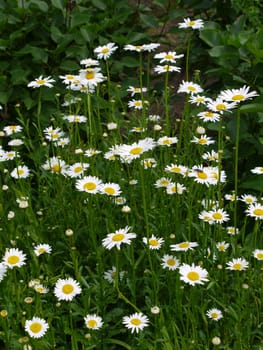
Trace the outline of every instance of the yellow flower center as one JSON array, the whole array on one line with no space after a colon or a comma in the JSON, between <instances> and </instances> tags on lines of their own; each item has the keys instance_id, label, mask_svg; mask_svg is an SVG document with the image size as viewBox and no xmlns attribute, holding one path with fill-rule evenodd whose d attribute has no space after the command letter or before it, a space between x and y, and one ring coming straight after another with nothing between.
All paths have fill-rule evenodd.
<instances>
[{"instance_id":1,"label":"yellow flower center","mask_svg":"<svg viewBox=\"0 0 263 350\"><path fill-rule=\"evenodd\" d=\"M207 140L203 138L200 138L198 141L199 144L207 144Z\"/></svg>"},{"instance_id":2,"label":"yellow flower center","mask_svg":"<svg viewBox=\"0 0 263 350\"><path fill-rule=\"evenodd\" d=\"M171 168L171 171L176 173L180 173L181 172L181 168L179 167L175 167Z\"/></svg>"},{"instance_id":3,"label":"yellow flower center","mask_svg":"<svg viewBox=\"0 0 263 350\"><path fill-rule=\"evenodd\" d=\"M115 193L115 189L111 187L106 187L105 189L104 187L104 192L110 195L114 195Z\"/></svg>"},{"instance_id":4,"label":"yellow flower center","mask_svg":"<svg viewBox=\"0 0 263 350\"><path fill-rule=\"evenodd\" d=\"M42 328L42 325L40 323L34 322L36 323L32 323L29 328L30 328L31 332L36 333L36 334L40 332Z\"/></svg>"},{"instance_id":5,"label":"yellow flower center","mask_svg":"<svg viewBox=\"0 0 263 350\"><path fill-rule=\"evenodd\" d=\"M52 166L52 170L55 172L60 172L61 168L59 164L56 164Z\"/></svg>"},{"instance_id":6,"label":"yellow flower center","mask_svg":"<svg viewBox=\"0 0 263 350\"><path fill-rule=\"evenodd\" d=\"M161 181L160 185L161 183L161 186L167 187L169 185L169 181L165 180Z\"/></svg>"},{"instance_id":7,"label":"yellow flower center","mask_svg":"<svg viewBox=\"0 0 263 350\"><path fill-rule=\"evenodd\" d=\"M219 245L218 248L219 251L225 251L225 246L223 245Z\"/></svg>"},{"instance_id":8,"label":"yellow flower center","mask_svg":"<svg viewBox=\"0 0 263 350\"><path fill-rule=\"evenodd\" d=\"M170 139L166 139L161 142L164 144L171 144L172 143Z\"/></svg>"},{"instance_id":9,"label":"yellow flower center","mask_svg":"<svg viewBox=\"0 0 263 350\"><path fill-rule=\"evenodd\" d=\"M261 260L263 260L263 253L257 253L256 257Z\"/></svg>"},{"instance_id":10,"label":"yellow flower center","mask_svg":"<svg viewBox=\"0 0 263 350\"><path fill-rule=\"evenodd\" d=\"M141 101L135 101L134 104L136 107L141 107L142 105Z\"/></svg>"},{"instance_id":11,"label":"yellow flower center","mask_svg":"<svg viewBox=\"0 0 263 350\"><path fill-rule=\"evenodd\" d=\"M194 26L196 22L194 21L189 21L188 24L190 26Z\"/></svg>"},{"instance_id":12,"label":"yellow flower center","mask_svg":"<svg viewBox=\"0 0 263 350\"><path fill-rule=\"evenodd\" d=\"M196 271L192 271L187 274L188 279L192 281L196 281L200 279L200 277L199 273L195 272Z\"/></svg>"},{"instance_id":13,"label":"yellow flower center","mask_svg":"<svg viewBox=\"0 0 263 350\"><path fill-rule=\"evenodd\" d=\"M41 79L36 81L38 83L36 84L43 85L45 82L45 80Z\"/></svg>"},{"instance_id":14,"label":"yellow flower center","mask_svg":"<svg viewBox=\"0 0 263 350\"><path fill-rule=\"evenodd\" d=\"M212 214L212 217L216 220L220 220L224 217L223 216L221 213L217 212L216 212Z\"/></svg>"},{"instance_id":15,"label":"yellow flower center","mask_svg":"<svg viewBox=\"0 0 263 350\"><path fill-rule=\"evenodd\" d=\"M13 256L9 256L7 260L8 263L12 265L13 265L17 264L20 260L19 256L15 255L11 255Z\"/></svg>"},{"instance_id":16,"label":"yellow flower center","mask_svg":"<svg viewBox=\"0 0 263 350\"><path fill-rule=\"evenodd\" d=\"M209 117L213 117L214 113L210 112L205 112L204 116L205 114L205 117L211 118Z\"/></svg>"},{"instance_id":17,"label":"yellow flower center","mask_svg":"<svg viewBox=\"0 0 263 350\"><path fill-rule=\"evenodd\" d=\"M67 75L66 78L68 80L73 80L75 77L72 75Z\"/></svg>"},{"instance_id":18,"label":"yellow flower center","mask_svg":"<svg viewBox=\"0 0 263 350\"><path fill-rule=\"evenodd\" d=\"M218 313L214 312L212 314L211 312L211 317L215 319L218 318Z\"/></svg>"},{"instance_id":19,"label":"yellow flower center","mask_svg":"<svg viewBox=\"0 0 263 350\"><path fill-rule=\"evenodd\" d=\"M226 105L222 103L218 103L220 104L216 105L216 109L220 111L222 110L226 110Z\"/></svg>"},{"instance_id":20,"label":"yellow flower center","mask_svg":"<svg viewBox=\"0 0 263 350\"><path fill-rule=\"evenodd\" d=\"M242 264L240 263L237 263L233 264L233 269L238 270L240 270L242 268Z\"/></svg>"},{"instance_id":21,"label":"yellow flower center","mask_svg":"<svg viewBox=\"0 0 263 350\"><path fill-rule=\"evenodd\" d=\"M96 184L92 182L88 182L84 184L84 190L86 190L91 191L96 189Z\"/></svg>"},{"instance_id":22,"label":"yellow flower center","mask_svg":"<svg viewBox=\"0 0 263 350\"><path fill-rule=\"evenodd\" d=\"M19 169L17 172L19 176L24 174L25 173L23 169Z\"/></svg>"},{"instance_id":23,"label":"yellow flower center","mask_svg":"<svg viewBox=\"0 0 263 350\"><path fill-rule=\"evenodd\" d=\"M11 127L10 125L10 129L13 131L14 131L18 128L17 127L16 125L12 125Z\"/></svg>"},{"instance_id":24,"label":"yellow flower center","mask_svg":"<svg viewBox=\"0 0 263 350\"><path fill-rule=\"evenodd\" d=\"M253 211L254 215L259 216L263 216L263 209L259 208L257 209L256 209Z\"/></svg>"},{"instance_id":25,"label":"yellow flower center","mask_svg":"<svg viewBox=\"0 0 263 350\"><path fill-rule=\"evenodd\" d=\"M132 320L130 321L132 325L137 326L139 326L141 324L141 320L138 318L132 318L134 319L130 319Z\"/></svg>"},{"instance_id":26,"label":"yellow flower center","mask_svg":"<svg viewBox=\"0 0 263 350\"><path fill-rule=\"evenodd\" d=\"M245 97L245 96L241 94L236 94L238 95L234 95L232 98L232 100L236 101L240 101L244 99Z\"/></svg>"},{"instance_id":27,"label":"yellow flower center","mask_svg":"<svg viewBox=\"0 0 263 350\"><path fill-rule=\"evenodd\" d=\"M83 167L82 166L78 166L74 168L74 173L78 173L82 171L83 169Z\"/></svg>"},{"instance_id":28,"label":"yellow flower center","mask_svg":"<svg viewBox=\"0 0 263 350\"><path fill-rule=\"evenodd\" d=\"M196 91L196 87L192 86L188 86L187 89L190 91L194 91L192 92Z\"/></svg>"},{"instance_id":29,"label":"yellow flower center","mask_svg":"<svg viewBox=\"0 0 263 350\"><path fill-rule=\"evenodd\" d=\"M110 51L109 48L106 47L102 49L101 52L102 54L106 54Z\"/></svg>"},{"instance_id":30,"label":"yellow flower center","mask_svg":"<svg viewBox=\"0 0 263 350\"><path fill-rule=\"evenodd\" d=\"M142 46L138 45L134 47L137 49L140 50L142 49Z\"/></svg>"},{"instance_id":31,"label":"yellow flower center","mask_svg":"<svg viewBox=\"0 0 263 350\"><path fill-rule=\"evenodd\" d=\"M187 248L190 246L189 242L183 242L179 244L179 248L184 248L182 249Z\"/></svg>"},{"instance_id":32,"label":"yellow flower center","mask_svg":"<svg viewBox=\"0 0 263 350\"><path fill-rule=\"evenodd\" d=\"M39 248L38 251L38 253L41 254L45 252L46 251L45 248L41 247L43 248Z\"/></svg>"},{"instance_id":33,"label":"yellow flower center","mask_svg":"<svg viewBox=\"0 0 263 350\"><path fill-rule=\"evenodd\" d=\"M126 236L122 233L118 233L116 234L112 237L112 241L117 242L122 241L125 237Z\"/></svg>"},{"instance_id":34,"label":"yellow flower center","mask_svg":"<svg viewBox=\"0 0 263 350\"><path fill-rule=\"evenodd\" d=\"M199 177L201 179L207 179L208 177L206 173L202 171L201 172L197 172L197 177Z\"/></svg>"},{"instance_id":35,"label":"yellow flower center","mask_svg":"<svg viewBox=\"0 0 263 350\"><path fill-rule=\"evenodd\" d=\"M154 246L158 246L159 244L159 242L155 239L149 239L149 245Z\"/></svg>"},{"instance_id":36,"label":"yellow flower center","mask_svg":"<svg viewBox=\"0 0 263 350\"><path fill-rule=\"evenodd\" d=\"M88 72L87 72L85 76L87 80L91 80L94 79L95 75L96 74L92 71Z\"/></svg>"},{"instance_id":37,"label":"yellow flower center","mask_svg":"<svg viewBox=\"0 0 263 350\"><path fill-rule=\"evenodd\" d=\"M93 319L92 320L88 320L87 323L87 327L91 328L95 328L97 325L97 321Z\"/></svg>"},{"instance_id":38,"label":"yellow flower center","mask_svg":"<svg viewBox=\"0 0 263 350\"><path fill-rule=\"evenodd\" d=\"M171 258L169 260L168 258L166 262L167 264L167 265L171 266L175 266L175 260Z\"/></svg>"},{"instance_id":39,"label":"yellow flower center","mask_svg":"<svg viewBox=\"0 0 263 350\"><path fill-rule=\"evenodd\" d=\"M134 147L134 148L130 150L130 154L134 155L138 155L138 154L142 153L143 149L142 147Z\"/></svg>"},{"instance_id":40,"label":"yellow flower center","mask_svg":"<svg viewBox=\"0 0 263 350\"><path fill-rule=\"evenodd\" d=\"M174 56L170 54L168 54L163 57L167 60L170 60L174 58Z\"/></svg>"},{"instance_id":41,"label":"yellow flower center","mask_svg":"<svg viewBox=\"0 0 263 350\"><path fill-rule=\"evenodd\" d=\"M74 288L72 284L65 284L64 286L63 284L62 291L64 294L71 294L74 290Z\"/></svg>"}]
</instances>

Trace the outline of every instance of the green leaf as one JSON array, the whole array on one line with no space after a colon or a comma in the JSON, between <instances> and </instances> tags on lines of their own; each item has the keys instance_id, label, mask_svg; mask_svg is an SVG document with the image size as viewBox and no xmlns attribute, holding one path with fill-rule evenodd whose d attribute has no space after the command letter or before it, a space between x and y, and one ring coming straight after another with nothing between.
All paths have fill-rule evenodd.
<instances>
[{"instance_id":1,"label":"green leaf","mask_svg":"<svg viewBox=\"0 0 263 350\"><path fill-rule=\"evenodd\" d=\"M128 57L124 57L121 61L121 64L124 66L132 68L134 67L138 67L139 64L138 59L136 59L132 57L126 56Z\"/></svg>"},{"instance_id":2,"label":"green leaf","mask_svg":"<svg viewBox=\"0 0 263 350\"><path fill-rule=\"evenodd\" d=\"M263 175L259 175L259 176L252 180L248 180L243 182L240 184L240 188L248 189L253 190L255 190L261 192L263 191L263 182L261 176Z\"/></svg>"},{"instance_id":3,"label":"green leaf","mask_svg":"<svg viewBox=\"0 0 263 350\"><path fill-rule=\"evenodd\" d=\"M236 48L229 46L225 46L221 45L223 46L216 46L209 50L209 54L213 57L220 57L218 58L227 57L231 57L231 58L235 57L239 58L238 52L236 49Z\"/></svg>"},{"instance_id":4,"label":"green leaf","mask_svg":"<svg viewBox=\"0 0 263 350\"><path fill-rule=\"evenodd\" d=\"M99 8L97 9L103 10L103 11L107 9L107 7L105 3L106 3L106 1L96 0L91 0L92 3L94 7Z\"/></svg>"},{"instance_id":5,"label":"green leaf","mask_svg":"<svg viewBox=\"0 0 263 350\"><path fill-rule=\"evenodd\" d=\"M219 30L211 29L204 29L200 31L200 35L199 36L205 43L211 47L213 47L223 45L223 41L221 33Z\"/></svg>"},{"instance_id":6,"label":"green leaf","mask_svg":"<svg viewBox=\"0 0 263 350\"><path fill-rule=\"evenodd\" d=\"M62 10L60 11L64 12L66 7L65 1L61 0L51 0L52 5L56 8Z\"/></svg>"},{"instance_id":7,"label":"green leaf","mask_svg":"<svg viewBox=\"0 0 263 350\"><path fill-rule=\"evenodd\" d=\"M30 6L32 4L33 4L37 6L42 12L47 12L49 7L48 6L47 2L38 0L31 0Z\"/></svg>"},{"instance_id":8,"label":"green leaf","mask_svg":"<svg viewBox=\"0 0 263 350\"><path fill-rule=\"evenodd\" d=\"M144 25L151 28L152 27L156 27L158 25L158 21L157 21L156 17L148 15L147 15L140 13L139 17L140 17L141 20Z\"/></svg>"},{"instance_id":9,"label":"green leaf","mask_svg":"<svg viewBox=\"0 0 263 350\"><path fill-rule=\"evenodd\" d=\"M71 60L66 60L61 63L60 68L61 69L65 71L69 71L70 72L75 71L79 69L79 63L78 65L75 61Z\"/></svg>"},{"instance_id":10,"label":"green leaf","mask_svg":"<svg viewBox=\"0 0 263 350\"><path fill-rule=\"evenodd\" d=\"M262 114L263 110L263 104L261 103L250 103L252 104L247 104L240 107L240 111L242 112L249 113L254 113L261 112Z\"/></svg>"},{"instance_id":11,"label":"green leaf","mask_svg":"<svg viewBox=\"0 0 263 350\"><path fill-rule=\"evenodd\" d=\"M47 63L48 59L48 55L46 51L43 49L39 47L30 46L28 43L25 47L18 51L17 51L15 55L20 56L22 56L26 54L31 54L36 61L41 62Z\"/></svg>"}]
</instances>

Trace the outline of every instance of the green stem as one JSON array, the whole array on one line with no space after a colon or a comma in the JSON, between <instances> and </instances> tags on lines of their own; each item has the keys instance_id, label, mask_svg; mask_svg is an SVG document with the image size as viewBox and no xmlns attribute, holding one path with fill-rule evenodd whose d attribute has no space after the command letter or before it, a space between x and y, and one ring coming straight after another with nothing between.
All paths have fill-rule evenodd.
<instances>
[{"instance_id":1,"label":"green stem","mask_svg":"<svg viewBox=\"0 0 263 350\"><path fill-rule=\"evenodd\" d=\"M185 73L186 79L187 82L189 78L189 58L190 54L191 40L191 35L190 33L189 38L187 44L186 59L186 71Z\"/></svg>"},{"instance_id":2,"label":"green stem","mask_svg":"<svg viewBox=\"0 0 263 350\"><path fill-rule=\"evenodd\" d=\"M237 111L236 130L235 149L234 171L234 189L235 193L234 212L234 226L236 229L237 225L237 206L238 186L238 166L239 148L239 144L240 124L240 111L239 107Z\"/></svg>"}]
</instances>

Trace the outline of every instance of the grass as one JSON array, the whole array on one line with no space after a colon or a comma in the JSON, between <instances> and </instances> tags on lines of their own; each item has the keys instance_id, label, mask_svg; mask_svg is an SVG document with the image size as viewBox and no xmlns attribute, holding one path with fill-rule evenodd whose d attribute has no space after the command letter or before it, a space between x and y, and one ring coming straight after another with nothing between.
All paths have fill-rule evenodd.
<instances>
[{"instance_id":1,"label":"grass","mask_svg":"<svg viewBox=\"0 0 263 350\"><path fill-rule=\"evenodd\" d=\"M210 91L208 95L196 81L181 82L178 87L170 87L170 78L179 73L171 71L170 56L158 64L167 66L159 76L155 70L157 60L153 57L160 50L157 44L151 52L148 47L116 47L116 51L108 51L109 57L98 61L101 72L80 65L80 75L86 91L75 80L74 84L55 76L48 87L46 78L33 80L33 92L37 101L37 110L25 113L21 105L16 105L17 119L12 126L8 124L2 129L1 170L1 295L0 299L1 347L7 349L165 349L231 349L235 350L262 349L262 276L263 244L261 236L263 212L261 192L245 193L239 187L239 120L243 117L238 106L256 98L257 94L248 95L241 89L232 95L239 98L234 106L229 106L227 100L216 102L217 95ZM124 50L128 56L138 59L138 69L124 81L112 81L110 63L117 59L117 50ZM225 122L237 117L235 149L229 160L229 145ZM57 111L48 119L44 117L45 107L41 97L48 89L57 103ZM175 120L175 101L184 98L184 108L180 117ZM151 86L151 80L157 77L163 77L163 88L156 92ZM198 95L211 99L199 104L192 99ZM136 91L134 97L127 91L131 80ZM262 163L258 170L252 169L255 177L262 176ZM188 76L188 64L191 51L189 42L186 59ZM225 172L225 163L232 164L232 171ZM210 114L202 118L197 115L210 109ZM90 83L99 73L102 81ZM175 66L180 67L180 57Z\"/></svg>"}]
</instances>

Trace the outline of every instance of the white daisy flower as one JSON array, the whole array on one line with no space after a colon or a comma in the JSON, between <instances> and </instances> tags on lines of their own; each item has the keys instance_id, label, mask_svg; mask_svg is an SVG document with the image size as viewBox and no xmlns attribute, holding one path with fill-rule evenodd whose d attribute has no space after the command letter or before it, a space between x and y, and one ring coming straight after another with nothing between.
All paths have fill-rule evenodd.
<instances>
[{"instance_id":1,"label":"white daisy flower","mask_svg":"<svg viewBox=\"0 0 263 350\"><path fill-rule=\"evenodd\" d=\"M240 234L239 233L239 229L232 226L227 226L229 227L226 227L227 234L232 235Z\"/></svg>"},{"instance_id":2,"label":"white daisy flower","mask_svg":"<svg viewBox=\"0 0 263 350\"><path fill-rule=\"evenodd\" d=\"M248 217L249 216L255 218L255 220L262 220L263 218L263 205L258 203L251 203L246 211Z\"/></svg>"},{"instance_id":3,"label":"white daisy flower","mask_svg":"<svg viewBox=\"0 0 263 350\"><path fill-rule=\"evenodd\" d=\"M153 158L146 158L142 160L141 161L142 166L143 164L144 169L155 168L157 165L157 161Z\"/></svg>"},{"instance_id":4,"label":"white daisy flower","mask_svg":"<svg viewBox=\"0 0 263 350\"><path fill-rule=\"evenodd\" d=\"M11 249L6 249L4 256L2 260L3 264L9 268L13 269L15 267L20 267L26 264L25 259L26 261L26 255L20 250L16 248L9 248Z\"/></svg>"},{"instance_id":5,"label":"white daisy flower","mask_svg":"<svg viewBox=\"0 0 263 350\"><path fill-rule=\"evenodd\" d=\"M190 142L198 144L204 146L212 144L216 143L215 142L213 139L205 134L204 135L200 135L200 137L199 138L195 136L194 136L192 140L190 140Z\"/></svg>"},{"instance_id":6,"label":"white daisy flower","mask_svg":"<svg viewBox=\"0 0 263 350\"><path fill-rule=\"evenodd\" d=\"M81 191L82 192L86 192L92 194L94 194L99 193L102 185L102 182L98 177L94 176L85 176L81 179L77 180L76 185L77 190Z\"/></svg>"},{"instance_id":7,"label":"white daisy flower","mask_svg":"<svg viewBox=\"0 0 263 350\"><path fill-rule=\"evenodd\" d=\"M154 250L159 250L164 242L164 239L159 237L157 237L154 235L153 235L148 239L147 237L143 237L143 244L144 242L147 246L148 244L149 249Z\"/></svg>"},{"instance_id":8,"label":"white daisy flower","mask_svg":"<svg viewBox=\"0 0 263 350\"><path fill-rule=\"evenodd\" d=\"M127 90L127 91L131 93L131 96L134 96L135 94L139 94L147 92L147 88L145 87L141 87L143 88L137 87L129 86Z\"/></svg>"},{"instance_id":9,"label":"white daisy flower","mask_svg":"<svg viewBox=\"0 0 263 350\"><path fill-rule=\"evenodd\" d=\"M15 133L21 132L23 129L23 127L19 125L8 125L10 126L5 126L3 129L3 130L7 136L9 136Z\"/></svg>"},{"instance_id":10,"label":"white daisy flower","mask_svg":"<svg viewBox=\"0 0 263 350\"><path fill-rule=\"evenodd\" d=\"M249 194L244 194L240 196L239 199L241 201L249 205L253 203L256 203L257 201L257 197L254 196Z\"/></svg>"},{"instance_id":11,"label":"white daisy flower","mask_svg":"<svg viewBox=\"0 0 263 350\"><path fill-rule=\"evenodd\" d=\"M169 72L179 72L181 71L181 67L179 67L172 65L156 65L158 66L154 67L154 72L155 72L159 74L161 74Z\"/></svg>"},{"instance_id":12,"label":"white daisy flower","mask_svg":"<svg viewBox=\"0 0 263 350\"><path fill-rule=\"evenodd\" d=\"M254 97L258 96L258 92L254 91L249 92L250 87L249 87L245 85L242 88L238 89L228 89L221 92L219 96L224 100L227 101L241 102L243 101L252 99Z\"/></svg>"},{"instance_id":13,"label":"white daisy flower","mask_svg":"<svg viewBox=\"0 0 263 350\"><path fill-rule=\"evenodd\" d=\"M168 178L164 177L163 177L159 179L155 182L154 186L158 188L162 188L162 187L166 188L167 186L171 184L172 180Z\"/></svg>"},{"instance_id":14,"label":"white daisy flower","mask_svg":"<svg viewBox=\"0 0 263 350\"><path fill-rule=\"evenodd\" d=\"M198 105L197 106L206 104L210 99L204 96L197 94L199 95L191 95L189 101L190 103L194 104Z\"/></svg>"},{"instance_id":15,"label":"white daisy flower","mask_svg":"<svg viewBox=\"0 0 263 350\"><path fill-rule=\"evenodd\" d=\"M174 251L183 251L194 250L192 249L198 246L198 243L197 242L193 242L186 241L176 244L170 245L171 250Z\"/></svg>"},{"instance_id":16,"label":"white daisy flower","mask_svg":"<svg viewBox=\"0 0 263 350\"><path fill-rule=\"evenodd\" d=\"M93 148L89 148L91 149L87 149L84 153L84 156L89 157L89 158L96 155L101 153L102 152Z\"/></svg>"},{"instance_id":17,"label":"white daisy flower","mask_svg":"<svg viewBox=\"0 0 263 350\"><path fill-rule=\"evenodd\" d=\"M171 51L167 52L163 52L156 54L155 54L154 58L159 59L160 59L160 63L168 62L171 63L176 63L176 59L182 58L185 55L183 54L179 54L179 55L174 51Z\"/></svg>"},{"instance_id":18,"label":"white daisy flower","mask_svg":"<svg viewBox=\"0 0 263 350\"><path fill-rule=\"evenodd\" d=\"M217 223L221 224L229 220L229 216L227 212L225 210L218 208L220 209L218 209L215 208L208 212L210 216L213 221L213 223Z\"/></svg>"},{"instance_id":19,"label":"white daisy flower","mask_svg":"<svg viewBox=\"0 0 263 350\"><path fill-rule=\"evenodd\" d=\"M161 261L162 261L161 265L164 269L175 270L178 268L179 268L180 263L178 259L175 256L166 254L162 257Z\"/></svg>"},{"instance_id":20,"label":"white daisy flower","mask_svg":"<svg viewBox=\"0 0 263 350\"><path fill-rule=\"evenodd\" d=\"M80 62L81 65L85 65L85 67L97 66L99 65L99 61L97 60L95 60L91 58L84 58L86 59L82 59Z\"/></svg>"},{"instance_id":21,"label":"white daisy flower","mask_svg":"<svg viewBox=\"0 0 263 350\"><path fill-rule=\"evenodd\" d=\"M207 270L199 266L194 264L190 265L184 263L179 267L180 279L180 280L193 286L197 284L203 284L203 283L208 281L208 277L207 279L208 274Z\"/></svg>"},{"instance_id":22,"label":"white daisy flower","mask_svg":"<svg viewBox=\"0 0 263 350\"><path fill-rule=\"evenodd\" d=\"M256 258L258 260L263 260L263 249L255 249L252 253L254 258Z\"/></svg>"},{"instance_id":23,"label":"white daisy flower","mask_svg":"<svg viewBox=\"0 0 263 350\"><path fill-rule=\"evenodd\" d=\"M56 156L49 158L42 166L43 169L47 171L49 171L54 174L58 174L67 175L67 172L68 166L65 161L58 157L54 157Z\"/></svg>"},{"instance_id":24,"label":"white daisy flower","mask_svg":"<svg viewBox=\"0 0 263 350\"><path fill-rule=\"evenodd\" d=\"M67 176L71 177L72 178L76 178L80 177L84 174L85 170L89 168L90 165L87 163L82 163L79 162L75 163L70 166L69 167L66 172Z\"/></svg>"},{"instance_id":25,"label":"white daisy flower","mask_svg":"<svg viewBox=\"0 0 263 350\"><path fill-rule=\"evenodd\" d=\"M214 100L209 101L206 105L208 109L214 112L217 112L221 114L226 111L230 111L232 109L237 107L237 103L235 102L227 102L221 98L219 96L217 99L213 101Z\"/></svg>"},{"instance_id":26,"label":"white daisy flower","mask_svg":"<svg viewBox=\"0 0 263 350\"><path fill-rule=\"evenodd\" d=\"M86 117L82 115L65 115L64 117L63 115L63 120L67 120L70 123L86 123L87 121L87 117Z\"/></svg>"},{"instance_id":27,"label":"white daisy flower","mask_svg":"<svg viewBox=\"0 0 263 350\"><path fill-rule=\"evenodd\" d=\"M115 266L112 266L112 268L104 272L104 279L108 281L108 282L113 284L115 282L116 278L117 270ZM125 274L125 271L119 271L119 280L122 280Z\"/></svg>"},{"instance_id":28,"label":"white daisy flower","mask_svg":"<svg viewBox=\"0 0 263 350\"><path fill-rule=\"evenodd\" d=\"M124 227L126 228L116 230L114 233L111 233L106 236L107 237L102 240L102 245L107 249L111 250L114 246L115 247L119 250L120 250L121 244L125 243L130 245L132 239L136 238L136 234L134 233L129 233L130 227L128 226Z\"/></svg>"},{"instance_id":29,"label":"white daisy flower","mask_svg":"<svg viewBox=\"0 0 263 350\"><path fill-rule=\"evenodd\" d=\"M177 182L173 182L169 184L166 188L166 193L170 195L177 194L181 195L186 189L187 188L183 185Z\"/></svg>"},{"instance_id":30,"label":"white daisy flower","mask_svg":"<svg viewBox=\"0 0 263 350\"><path fill-rule=\"evenodd\" d=\"M34 317L30 320L26 320L25 325L25 330L29 335L30 337L38 339L39 338L43 337L47 331L49 327L48 323L43 319L38 317Z\"/></svg>"},{"instance_id":31,"label":"white daisy flower","mask_svg":"<svg viewBox=\"0 0 263 350\"><path fill-rule=\"evenodd\" d=\"M206 112L201 112L197 114L200 118L202 121L207 122L216 122L220 120L220 114L218 113L213 112L209 111L204 111Z\"/></svg>"},{"instance_id":32,"label":"white daisy flower","mask_svg":"<svg viewBox=\"0 0 263 350\"><path fill-rule=\"evenodd\" d=\"M81 294L82 289L81 288L78 282L76 281L72 278L69 278L65 279L59 279L56 283L54 291L55 296L60 300L71 301L76 295Z\"/></svg>"},{"instance_id":33,"label":"white daisy flower","mask_svg":"<svg viewBox=\"0 0 263 350\"><path fill-rule=\"evenodd\" d=\"M0 283L4 278L5 276L7 271L7 267L4 263L0 263Z\"/></svg>"},{"instance_id":34,"label":"white daisy flower","mask_svg":"<svg viewBox=\"0 0 263 350\"><path fill-rule=\"evenodd\" d=\"M221 241L223 242L217 242L216 244L216 248L217 248L219 252L224 252L229 248L230 244L225 242L226 241Z\"/></svg>"},{"instance_id":35,"label":"white daisy flower","mask_svg":"<svg viewBox=\"0 0 263 350\"><path fill-rule=\"evenodd\" d=\"M53 86L52 82L53 83L56 81L49 76L45 78L41 75L40 77L35 79L35 80L30 82L27 86L29 87L38 88L42 86L45 86L50 88L54 87Z\"/></svg>"},{"instance_id":36,"label":"white daisy flower","mask_svg":"<svg viewBox=\"0 0 263 350\"><path fill-rule=\"evenodd\" d=\"M189 18L185 18L184 21L184 22L179 23L178 26L180 28L186 29L187 28L198 29L202 29L204 27L204 23L203 20L199 19L194 20Z\"/></svg>"},{"instance_id":37,"label":"white daisy flower","mask_svg":"<svg viewBox=\"0 0 263 350\"><path fill-rule=\"evenodd\" d=\"M212 308L212 309L207 310L206 315L211 319L215 321L217 321L222 318L223 318L223 316L222 311L216 308Z\"/></svg>"},{"instance_id":38,"label":"white daisy flower","mask_svg":"<svg viewBox=\"0 0 263 350\"><path fill-rule=\"evenodd\" d=\"M51 254L52 250L52 247L48 244L38 244L38 245L34 247L34 252L36 256L40 256L40 255L45 253L50 254Z\"/></svg>"},{"instance_id":39,"label":"white daisy flower","mask_svg":"<svg viewBox=\"0 0 263 350\"><path fill-rule=\"evenodd\" d=\"M94 53L96 54L98 59L103 59L105 60L109 58L112 54L113 53L117 50L118 46L115 45L115 43L107 43L107 44L102 46L98 46L98 47L94 49Z\"/></svg>"},{"instance_id":40,"label":"white daisy flower","mask_svg":"<svg viewBox=\"0 0 263 350\"><path fill-rule=\"evenodd\" d=\"M79 72L79 79L81 84L88 87L94 87L98 85L98 84L102 82L106 79L100 71L100 68L92 67L94 68L89 67L88 68L82 69Z\"/></svg>"},{"instance_id":41,"label":"white daisy flower","mask_svg":"<svg viewBox=\"0 0 263 350\"><path fill-rule=\"evenodd\" d=\"M121 193L122 192L119 185L115 183L105 183L107 184L102 184L100 187L100 193L109 196L119 196Z\"/></svg>"},{"instance_id":42,"label":"white daisy flower","mask_svg":"<svg viewBox=\"0 0 263 350\"><path fill-rule=\"evenodd\" d=\"M186 176L187 175L189 170L188 167L185 166L180 164L172 164L170 165L169 165L165 167L165 171L171 173L179 174L183 176Z\"/></svg>"},{"instance_id":43,"label":"white daisy flower","mask_svg":"<svg viewBox=\"0 0 263 350\"><path fill-rule=\"evenodd\" d=\"M249 266L249 264L247 260L242 258L235 258L228 262L227 261L227 265L226 269L237 271L239 271L246 270Z\"/></svg>"},{"instance_id":44,"label":"white daisy flower","mask_svg":"<svg viewBox=\"0 0 263 350\"><path fill-rule=\"evenodd\" d=\"M20 179L27 178L30 176L30 171L28 167L27 166L19 165L18 164L17 168L13 169L10 174L11 177L16 179Z\"/></svg>"},{"instance_id":45,"label":"white daisy flower","mask_svg":"<svg viewBox=\"0 0 263 350\"><path fill-rule=\"evenodd\" d=\"M251 172L255 174L263 174L263 167L256 167L252 169L251 168Z\"/></svg>"},{"instance_id":46,"label":"white daisy flower","mask_svg":"<svg viewBox=\"0 0 263 350\"><path fill-rule=\"evenodd\" d=\"M135 313L131 315L123 317L123 323L125 326L126 327L131 330L131 333L134 333L134 331L137 333L144 328L148 326L149 321L148 317L144 315L141 313Z\"/></svg>"},{"instance_id":47,"label":"white daisy flower","mask_svg":"<svg viewBox=\"0 0 263 350\"><path fill-rule=\"evenodd\" d=\"M172 137L164 136L162 137L157 140L157 144L161 146L166 146L170 147L172 144L176 144L178 142L178 138L176 137Z\"/></svg>"},{"instance_id":48,"label":"white daisy flower","mask_svg":"<svg viewBox=\"0 0 263 350\"><path fill-rule=\"evenodd\" d=\"M194 94L199 94L199 93L203 92L203 90L200 86L199 84L194 83L190 81L191 82L185 81L183 80L181 84L180 84L177 92L180 93L185 93L193 95Z\"/></svg>"},{"instance_id":49,"label":"white daisy flower","mask_svg":"<svg viewBox=\"0 0 263 350\"><path fill-rule=\"evenodd\" d=\"M100 329L103 325L103 322L101 317L95 314L88 314L84 317L84 321L87 328L92 330L96 330Z\"/></svg>"}]
</instances>

